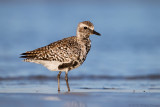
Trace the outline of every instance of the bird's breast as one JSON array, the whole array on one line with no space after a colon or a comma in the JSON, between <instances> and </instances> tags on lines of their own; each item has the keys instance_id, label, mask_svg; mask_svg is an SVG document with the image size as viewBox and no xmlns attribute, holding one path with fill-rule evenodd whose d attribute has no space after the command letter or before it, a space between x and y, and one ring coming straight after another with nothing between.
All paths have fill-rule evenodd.
<instances>
[{"instance_id":1,"label":"bird's breast","mask_svg":"<svg viewBox=\"0 0 160 107\"><path fill-rule=\"evenodd\" d=\"M90 51L91 46L91 42L88 38L87 40L84 40L80 42L80 45L81 49L80 47L81 51L80 58L82 64L84 62L86 58L89 51Z\"/></svg>"}]
</instances>

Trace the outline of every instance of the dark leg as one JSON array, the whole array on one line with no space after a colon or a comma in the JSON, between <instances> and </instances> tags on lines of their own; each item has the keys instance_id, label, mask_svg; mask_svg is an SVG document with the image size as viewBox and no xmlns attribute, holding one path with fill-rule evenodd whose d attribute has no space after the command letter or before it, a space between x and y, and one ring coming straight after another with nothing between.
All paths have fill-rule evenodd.
<instances>
[{"instance_id":1,"label":"dark leg","mask_svg":"<svg viewBox=\"0 0 160 107\"><path fill-rule=\"evenodd\" d=\"M65 73L65 78L68 90L69 93L70 89L68 81L68 72Z\"/></svg>"},{"instance_id":2,"label":"dark leg","mask_svg":"<svg viewBox=\"0 0 160 107\"><path fill-rule=\"evenodd\" d=\"M60 79L61 71L60 71L57 76L58 82L58 91L60 91Z\"/></svg>"}]
</instances>

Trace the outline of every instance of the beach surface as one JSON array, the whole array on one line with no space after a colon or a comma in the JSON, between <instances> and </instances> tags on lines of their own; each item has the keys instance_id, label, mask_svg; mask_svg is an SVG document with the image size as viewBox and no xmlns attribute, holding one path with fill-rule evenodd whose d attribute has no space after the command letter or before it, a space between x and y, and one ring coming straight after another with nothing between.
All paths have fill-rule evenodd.
<instances>
[{"instance_id":1,"label":"beach surface","mask_svg":"<svg viewBox=\"0 0 160 107\"><path fill-rule=\"evenodd\" d=\"M147 82L143 80L135 82L135 79L134 81L128 80L100 80L102 81L96 80L94 81L90 80L84 81L82 82L78 80L75 81L71 80L70 83L71 88L71 92L67 92L67 88L64 81L62 79L61 84L61 92L58 93L57 89L57 85L56 81L43 81L39 82L33 81L17 81L13 80L12 82L10 81L5 81L1 82L0 93L0 106L3 107L118 107L160 107L160 89L157 80L151 80ZM109 83L106 86L105 83ZM138 84L142 84L138 86L137 87Z\"/></svg>"},{"instance_id":2,"label":"beach surface","mask_svg":"<svg viewBox=\"0 0 160 107\"><path fill-rule=\"evenodd\" d=\"M123 92L94 92L90 91L92 92L69 92L71 93L64 92L55 94L35 93L1 93L0 96L0 103L1 107L118 107L160 107L160 103L159 101L160 97L160 93L151 93L145 92L141 93Z\"/></svg>"}]
</instances>

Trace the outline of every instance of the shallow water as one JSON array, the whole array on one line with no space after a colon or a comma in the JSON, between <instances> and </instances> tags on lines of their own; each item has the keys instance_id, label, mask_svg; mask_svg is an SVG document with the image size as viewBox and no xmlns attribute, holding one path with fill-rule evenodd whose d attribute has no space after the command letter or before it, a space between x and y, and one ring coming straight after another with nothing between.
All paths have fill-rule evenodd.
<instances>
[{"instance_id":1,"label":"shallow water","mask_svg":"<svg viewBox=\"0 0 160 107\"><path fill-rule=\"evenodd\" d=\"M122 79L116 80L118 79L109 80L89 79L91 80L86 79L78 80L73 79L69 79L69 81L71 92L115 92L122 93L120 92L129 93L160 93L160 84L159 80L132 80ZM43 94L47 93L52 94L56 94L58 93L57 88L58 90L57 80L52 79L50 80L40 79L36 80L29 79L31 80L8 80L0 81L0 93L43 93ZM67 89L66 83L64 78L61 78L60 85L61 89L61 93L68 92Z\"/></svg>"},{"instance_id":2,"label":"shallow water","mask_svg":"<svg viewBox=\"0 0 160 107\"><path fill-rule=\"evenodd\" d=\"M84 92L76 92L78 93L72 92L74 93L70 93L54 94L24 94L18 93L6 94L0 94L0 99L2 99L0 102L1 106L6 107L14 106L19 107L34 107L36 106L41 107L45 106L46 107L53 107L54 104L54 106L67 107L102 107L106 106L113 107L117 106L130 107L159 107L160 105L159 101L160 95L156 93L144 93L146 94L140 93L107 93L97 92L93 93L93 92L88 93ZM115 102L116 100L116 104Z\"/></svg>"},{"instance_id":3,"label":"shallow water","mask_svg":"<svg viewBox=\"0 0 160 107\"><path fill-rule=\"evenodd\" d=\"M104 1L100 2L95 0L93 3L87 2L86 3L69 1L69 2L41 2L37 3L35 2L0 2L0 51L0 84L4 85L7 84L19 84L19 81L27 81L31 80L38 81L47 81L49 85L52 79L56 90L56 78L57 72L50 72L45 68L39 65L22 62L20 58L19 59L20 54L26 51L35 49L46 45L50 43L69 36L75 35L77 24L82 21L89 20L95 25L95 30L101 33L102 37L91 36L92 44L92 48L84 64L80 67L70 72L69 75L73 89L77 86L79 90L85 88L89 89L118 88L123 88L126 81L126 87L132 87L132 85L137 89L140 84L136 85L131 84L134 80L134 84L142 82L146 82L147 89L154 87L159 88L160 72L160 29L160 1L124 1L120 2L108 1ZM100 85L96 86L93 84L87 85L92 81ZM112 83L113 80L118 87L107 84ZM76 82L83 83L76 86ZM151 86L147 82L153 83ZM135 81L138 79L139 82ZM119 82L119 80L124 82Z\"/></svg>"}]
</instances>

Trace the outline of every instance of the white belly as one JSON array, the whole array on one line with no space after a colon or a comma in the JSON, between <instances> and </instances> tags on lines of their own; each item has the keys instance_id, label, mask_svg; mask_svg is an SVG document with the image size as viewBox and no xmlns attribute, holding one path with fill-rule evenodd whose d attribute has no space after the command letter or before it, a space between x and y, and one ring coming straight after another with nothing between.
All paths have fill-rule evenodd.
<instances>
[{"instance_id":1,"label":"white belly","mask_svg":"<svg viewBox=\"0 0 160 107\"><path fill-rule=\"evenodd\" d=\"M26 62L31 62L39 64L41 64L51 71L66 71L66 69L62 69L64 70L60 69L62 70L58 69L58 66L62 64L62 62L56 61L52 61L38 60L31 60L27 59L29 60L23 60Z\"/></svg>"}]
</instances>

